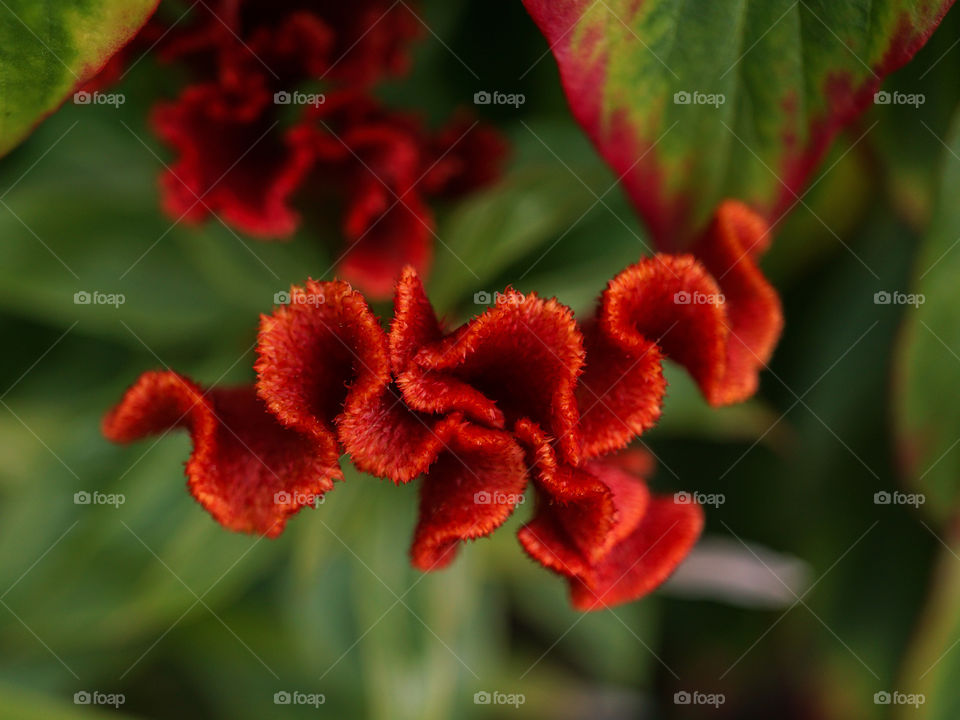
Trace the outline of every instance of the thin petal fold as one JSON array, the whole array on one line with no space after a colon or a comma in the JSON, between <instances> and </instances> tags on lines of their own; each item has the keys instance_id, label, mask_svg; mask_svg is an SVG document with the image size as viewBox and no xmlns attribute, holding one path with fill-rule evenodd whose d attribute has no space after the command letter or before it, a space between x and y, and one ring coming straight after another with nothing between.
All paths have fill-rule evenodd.
<instances>
[{"instance_id":1,"label":"thin petal fold","mask_svg":"<svg viewBox=\"0 0 960 720\"><path fill-rule=\"evenodd\" d=\"M759 258L770 245L770 227L762 217L740 201L728 200L720 204L709 227L694 249L698 258L717 281L725 299L724 305L730 330L727 351L726 371L722 385L715 393L714 404L728 404L745 400L756 391L759 381L758 375L772 355L783 328L782 308L777 292L764 276L758 265Z\"/></svg>"},{"instance_id":2,"label":"thin petal fold","mask_svg":"<svg viewBox=\"0 0 960 720\"><path fill-rule=\"evenodd\" d=\"M633 531L613 548L603 561L594 566L588 575L570 579L572 604L579 610L597 610L637 600L661 585L687 556L701 533L703 525L703 512L698 504L678 504L671 496L653 496L642 519Z\"/></svg>"},{"instance_id":3,"label":"thin petal fold","mask_svg":"<svg viewBox=\"0 0 960 720\"><path fill-rule=\"evenodd\" d=\"M510 434L461 421L452 415L449 422L444 423L439 430L443 437L443 450L424 478L421 488L420 513L411 550L412 565L423 571L443 568L453 560L460 542L488 535L505 522L518 504L522 503L527 477L523 451Z\"/></svg>"},{"instance_id":4,"label":"thin petal fold","mask_svg":"<svg viewBox=\"0 0 960 720\"><path fill-rule=\"evenodd\" d=\"M293 286L290 291L288 304L277 308L272 315L261 316L256 365L258 394L282 424L309 435L330 452L337 449L337 424L352 415L366 416L372 407L379 407L390 378L387 336L362 296L344 282L320 282L309 280L303 287Z\"/></svg>"},{"instance_id":5,"label":"thin petal fold","mask_svg":"<svg viewBox=\"0 0 960 720\"><path fill-rule=\"evenodd\" d=\"M567 506L546 501L541 502L532 521L523 527L518 535L523 548L535 561L569 578L573 605L580 610L594 610L636 600L659 586L686 556L699 536L703 521L702 510L695 504L676 503L672 497L652 496L643 480L625 471L619 463L593 461L574 471L591 476L608 489L613 508L603 540L597 540L595 524L579 522L576 512L580 505ZM635 458L631 458L627 465L636 465Z\"/></svg>"},{"instance_id":6,"label":"thin petal fold","mask_svg":"<svg viewBox=\"0 0 960 720\"><path fill-rule=\"evenodd\" d=\"M308 436L279 424L257 396L253 387L216 388L206 391L188 379L173 372L145 372L103 420L103 432L109 440L126 443L176 428L188 429L193 442L193 450L186 466L189 489L196 499L220 523L229 529L275 537L281 533L289 516L306 506L311 506L342 477L337 454L315 444Z\"/></svg>"}]
</instances>

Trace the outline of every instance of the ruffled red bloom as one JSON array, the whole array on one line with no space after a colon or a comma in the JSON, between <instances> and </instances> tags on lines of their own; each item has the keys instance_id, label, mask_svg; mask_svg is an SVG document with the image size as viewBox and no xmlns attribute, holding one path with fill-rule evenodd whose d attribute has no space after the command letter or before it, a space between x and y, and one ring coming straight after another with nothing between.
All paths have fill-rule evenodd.
<instances>
[{"instance_id":1,"label":"ruffled red bloom","mask_svg":"<svg viewBox=\"0 0 960 720\"><path fill-rule=\"evenodd\" d=\"M189 424L196 448L188 466L191 488L215 517L228 527L267 533L266 524L286 517L297 506L277 510L263 501L280 490L328 491L339 474L337 459L344 450L359 470L403 484L422 475L419 516L410 552L413 565L427 571L451 563L461 542L486 536L506 521L531 486L537 509L518 536L525 550L535 560L569 579L574 604L581 609L599 608L639 598L660 584L685 556L701 532L703 517L699 506L651 495L643 479L652 471L650 458L624 449L659 418L665 387L661 365L666 357L686 367L712 405L733 402L755 386L760 360L746 362L733 345L742 331L752 351L767 353L765 334L750 324L758 318L724 301L717 281L691 256L656 255L626 269L607 285L594 316L581 325L559 302L508 290L491 309L450 332L439 322L414 269L406 268L397 286L393 321L386 333L362 296L344 282L312 282L291 289L289 304L262 318L258 346L256 395L245 389L246 425L234 417L240 405L226 405L216 390L208 403L197 388L174 375L145 375L108 417L104 428L111 439L128 440L175 425ZM718 237L746 242L759 227L733 226L726 207L718 216ZM262 428L256 440L228 444L223 427L242 438ZM238 473L238 500L230 495L231 472ZM260 454L271 475L250 468ZM192 404L202 408L180 418Z\"/></svg>"},{"instance_id":2,"label":"ruffled red bloom","mask_svg":"<svg viewBox=\"0 0 960 720\"><path fill-rule=\"evenodd\" d=\"M272 108L272 98L265 87L250 86L243 95L233 95L218 85L195 85L187 88L176 102L158 105L153 111L153 125L158 135L178 151L178 159L161 178L163 207L172 217L198 223L214 213L227 223L251 235L265 239L283 238L293 233L300 219L289 202L309 166L309 157L294 145L288 145L273 131L275 123L268 111Z\"/></svg>"},{"instance_id":3,"label":"ruffled red bloom","mask_svg":"<svg viewBox=\"0 0 960 720\"><path fill-rule=\"evenodd\" d=\"M426 132L416 118L380 107L368 92L374 83L407 70L410 44L425 28L410 3L364 0L345 4L328 0L219 0L197 5L174 21L154 20L138 39L137 48L150 43L162 61L182 63L196 80L175 101L158 105L153 111L153 125L160 138L176 152L176 161L160 178L162 206L173 219L200 223L212 214L226 224L262 240L286 239L298 228L300 217L293 205L294 195L315 201L317 186L334 189L330 194L342 203L341 229L346 243L338 274L376 298L389 298L400 269L409 264L426 274L433 254L434 219L428 199L457 197L499 178L506 155L506 144L499 134L462 114L435 133ZM95 82L110 83L122 72L128 54L121 54ZM307 106L294 98L309 96L298 91L321 80L324 93L313 92Z\"/></svg>"}]
</instances>

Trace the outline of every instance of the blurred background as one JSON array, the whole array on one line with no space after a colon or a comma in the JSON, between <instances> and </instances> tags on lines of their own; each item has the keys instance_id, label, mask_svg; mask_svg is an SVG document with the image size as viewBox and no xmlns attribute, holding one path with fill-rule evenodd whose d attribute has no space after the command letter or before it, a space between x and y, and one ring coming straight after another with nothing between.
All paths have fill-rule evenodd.
<instances>
[{"instance_id":1,"label":"blurred background","mask_svg":"<svg viewBox=\"0 0 960 720\"><path fill-rule=\"evenodd\" d=\"M147 57L116 88L127 97L122 107L66 105L0 164L0 617L0 718L493 718L785 718L789 720L960 716L960 564L947 452L923 473L903 473L925 431L959 435L960 339L952 295L958 292L950 249L959 237L960 144L951 139L951 120L958 98L960 16L953 11L913 62L884 85L927 96L922 107L876 106L836 143L806 201L783 223L763 267L785 300L786 330L757 397L743 405L718 411L707 408L686 376L669 367L670 390L661 425L643 439L659 460L653 488L717 494L699 550L673 580L642 602L584 615L570 609L564 582L526 558L513 536L527 509L491 537L466 546L451 569L425 576L410 569L405 549L415 521L416 482L402 488L351 472L318 509L301 512L275 541L234 534L221 529L186 492L183 471L190 440L181 433L118 448L100 436L100 417L143 370L170 367L206 384L250 382L258 313L271 311L274 294L308 277L328 279L340 245L335 222L313 217L290 243L263 244L234 234L215 221L198 228L174 223L159 210L156 179L170 157L146 126L151 103L174 94L183 81ZM510 168L500 184L440 209L430 296L451 321L481 312L473 297L508 285L557 298L585 314L609 278L642 255L645 230L569 113L547 45L520 4L430 0L421 6L429 30L416 48L412 73L382 91L384 101L438 122L485 88L524 94L524 105L473 108L510 138ZM876 304L875 292L925 292L923 306ZM122 305L74 304L77 292L123 294ZM84 706L74 693L117 695L118 708ZM277 692L316 695L319 706L274 704ZM923 695L918 707L883 703L884 692ZM82 504L76 493L116 494L114 504ZM683 693L717 694L723 704L685 704ZM483 704L483 692L516 695L514 704ZM915 503L883 501L893 491L924 494Z\"/></svg>"}]
</instances>

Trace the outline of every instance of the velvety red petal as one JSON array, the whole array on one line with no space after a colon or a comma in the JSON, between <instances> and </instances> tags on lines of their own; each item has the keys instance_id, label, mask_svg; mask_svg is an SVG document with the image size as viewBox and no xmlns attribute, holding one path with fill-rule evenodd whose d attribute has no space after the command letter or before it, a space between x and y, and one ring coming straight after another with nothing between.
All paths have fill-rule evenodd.
<instances>
[{"instance_id":1,"label":"velvety red petal","mask_svg":"<svg viewBox=\"0 0 960 720\"><path fill-rule=\"evenodd\" d=\"M442 336L442 327L428 298L415 268L407 266L402 272L396 288L394 302L394 315L391 325L389 338L391 365L395 374L402 373L422 348L438 341Z\"/></svg>"},{"instance_id":2,"label":"velvety red petal","mask_svg":"<svg viewBox=\"0 0 960 720\"><path fill-rule=\"evenodd\" d=\"M689 553L701 533L703 525L703 512L697 504L678 504L670 497L653 496L650 501L643 518L634 531L615 546L602 562L594 566L590 574L570 579L572 604L579 610L597 610L636 600L647 594L664 582Z\"/></svg>"},{"instance_id":3,"label":"velvety red petal","mask_svg":"<svg viewBox=\"0 0 960 720\"><path fill-rule=\"evenodd\" d=\"M408 405L424 412L462 411L477 421L495 426L510 426L522 419L530 419L555 438L566 460L576 463L580 451L577 433L578 412L574 392L583 361L583 340L570 310L555 300L542 300L534 294L526 295L510 290L498 296L498 304L439 342L420 351L411 368L397 379Z\"/></svg>"},{"instance_id":4,"label":"velvety red petal","mask_svg":"<svg viewBox=\"0 0 960 720\"><path fill-rule=\"evenodd\" d=\"M520 531L519 536L529 552L545 566L566 574L587 572L589 565L608 551L614 541L614 529L617 524L617 514L613 494L608 486L587 469L566 464L559 460L549 437L533 422L521 421L517 424L516 435L527 452L527 462L537 488L537 503L535 515Z\"/></svg>"},{"instance_id":5,"label":"velvety red petal","mask_svg":"<svg viewBox=\"0 0 960 720\"><path fill-rule=\"evenodd\" d=\"M289 205L290 197L299 185L310 164L310 158L297 146L284 144L282 135L271 130L273 121L265 109L272 106L272 98L265 87L251 83L241 97L228 93L216 85L189 86L177 101L157 106L153 113L153 124L157 134L177 152L177 160L161 178L163 206L172 217L197 222L205 219L212 213L239 230L264 239L287 237L297 228L298 216Z\"/></svg>"},{"instance_id":6,"label":"velvety red petal","mask_svg":"<svg viewBox=\"0 0 960 720\"><path fill-rule=\"evenodd\" d=\"M428 571L446 566L454 559L459 542L488 535L508 518L517 504L522 502L527 478L523 451L507 433L464 423L445 427L444 449L424 478L421 490L420 515L411 550L413 566Z\"/></svg>"},{"instance_id":7,"label":"velvety red petal","mask_svg":"<svg viewBox=\"0 0 960 720\"><path fill-rule=\"evenodd\" d=\"M581 414L580 431L583 459L590 459L623 448L658 421L667 384L662 371L663 355L654 338L631 346L628 353L601 331L597 323L591 321L583 325L586 354L586 364L577 389L577 399Z\"/></svg>"},{"instance_id":8,"label":"velvety red petal","mask_svg":"<svg viewBox=\"0 0 960 720\"><path fill-rule=\"evenodd\" d=\"M583 610L598 609L637 599L662 583L688 553L702 529L702 510L696 504L675 504L672 498L651 497L644 481L626 471L619 462L590 462L579 468L561 467L558 474L580 477L580 484L588 476L605 487L612 501L612 510L607 510L606 529L602 536L598 535L596 522L583 522L582 511L591 509L589 504L552 502L543 492L534 518L518 532L518 537L526 552L540 564L569 578L574 606ZM627 466L638 465L640 458L633 454L626 462Z\"/></svg>"},{"instance_id":9,"label":"velvety red petal","mask_svg":"<svg viewBox=\"0 0 960 720\"><path fill-rule=\"evenodd\" d=\"M257 397L253 387L203 390L191 381L173 372L149 372L142 375L104 419L103 430L106 437L116 442L129 442L178 427L189 429L193 443L193 451L186 466L189 488L196 499L223 525L232 530L262 534L273 537L281 533L289 516L314 502L333 487L333 480L342 477L337 453L314 443L308 436L280 425Z\"/></svg>"},{"instance_id":10,"label":"velvety red petal","mask_svg":"<svg viewBox=\"0 0 960 720\"><path fill-rule=\"evenodd\" d=\"M694 248L697 257L714 277L725 297L725 306L730 333L727 350L727 365L722 390L717 391L714 404L726 404L740 401L752 396L758 385L758 374L770 359L783 327L782 307L776 291L765 278L757 263L770 244L770 228L763 218L739 201L727 200L719 206L709 228Z\"/></svg>"},{"instance_id":11,"label":"velvety red petal","mask_svg":"<svg viewBox=\"0 0 960 720\"><path fill-rule=\"evenodd\" d=\"M338 434L354 465L360 470L378 477L387 478L398 484L405 483L423 474L443 450L449 424L460 422L450 418L440 419L411 410L403 402L398 389L392 385L383 385L378 394L337 418Z\"/></svg>"},{"instance_id":12,"label":"velvety red petal","mask_svg":"<svg viewBox=\"0 0 960 720\"><path fill-rule=\"evenodd\" d=\"M710 400L714 401L725 372L728 329L720 290L711 276L692 256L659 254L629 267L610 282L602 297L599 319L602 330L609 340L627 354L638 357L649 351L651 342L657 343L668 357L686 368Z\"/></svg>"},{"instance_id":13,"label":"velvety red petal","mask_svg":"<svg viewBox=\"0 0 960 720\"><path fill-rule=\"evenodd\" d=\"M283 424L316 438L317 442L336 447L336 421L343 415L368 412L370 407L379 401L390 380L387 337L362 295L343 282L320 282L308 280L304 287L293 286L290 291L288 304L277 308L271 316L261 316L255 368L258 375L257 389L260 397Z\"/></svg>"}]
</instances>

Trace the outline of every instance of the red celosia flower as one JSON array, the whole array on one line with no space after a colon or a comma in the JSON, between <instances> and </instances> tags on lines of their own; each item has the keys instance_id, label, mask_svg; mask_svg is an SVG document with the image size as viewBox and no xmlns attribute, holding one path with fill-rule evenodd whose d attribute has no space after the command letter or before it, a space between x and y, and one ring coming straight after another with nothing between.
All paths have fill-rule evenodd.
<instances>
[{"instance_id":1,"label":"red celosia flower","mask_svg":"<svg viewBox=\"0 0 960 720\"><path fill-rule=\"evenodd\" d=\"M214 214L223 222L262 240L286 238L298 227L299 216L290 203L295 193L306 186L313 193L319 184L334 189L343 205L342 230L347 244L338 273L374 297L388 298L401 268L409 264L426 274L432 259L434 223L427 197L454 197L484 186L499 177L507 149L499 134L461 115L436 133L426 133L415 118L381 108L368 93L372 83L407 70L409 43L422 33L423 25L409 4L367 0L346 4L323 0L218 0L194 6L186 17L152 21L136 46L150 42L163 62L182 62L197 80L176 101L159 105L152 114L155 131L178 154L175 162L161 177L162 206L173 218L199 222ZM314 92L320 107L285 107L294 93L310 82L324 81L325 97ZM126 54L118 56L95 82L110 83L122 72Z\"/></svg>"},{"instance_id":2,"label":"red celosia flower","mask_svg":"<svg viewBox=\"0 0 960 720\"><path fill-rule=\"evenodd\" d=\"M385 333L362 296L344 282L311 282L291 290L289 304L262 318L258 346L256 391L212 391L208 399L196 387L173 374L145 374L104 423L109 438L127 440L180 424L190 427L196 448L186 471L195 494L226 527L269 533L300 505L269 506L269 498L280 491L325 492L339 476L337 457L345 450L359 470L403 484L422 475L420 512L411 550L413 565L426 571L449 564L462 541L488 535L508 518L531 483L537 506L533 517L520 531L520 542L532 558L569 579L574 605L586 610L639 598L662 582L689 551L703 527L700 507L651 495L642 477L650 473L650 459L632 452L614 456L658 419L665 387L660 363L666 356L686 367L712 405L733 402L754 387L767 336L751 323L770 319L728 308L714 278L690 256L657 255L631 266L610 282L592 319L579 326L570 310L557 302L508 290L494 307L451 332L438 321L415 271L409 267L398 282L392 326ZM717 237L746 246L763 227L746 222L733 205L719 212ZM732 346L738 341L758 354L749 362ZM734 258L733 279L743 272L745 258ZM266 471L254 467L260 453Z\"/></svg>"},{"instance_id":3,"label":"red celosia flower","mask_svg":"<svg viewBox=\"0 0 960 720\"><path fill-rule=\"evenodd\" d=\"M178 160L160 177L164 208L174 218L197 222L204 220L212 213L245 232L266 239L287 237L297 228L298 216L288 203L309 165L309 157L294 145L287 145L273 130L276 122L268 112L274 107L267 88L251 85L242 96L229 93L218 85L189 86L177 101L156 106L153 115L153 125L158 135L179 151Z\"/></svg>"}]
</instances>

